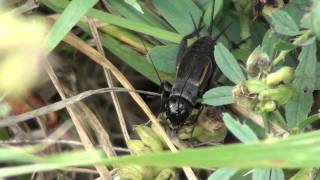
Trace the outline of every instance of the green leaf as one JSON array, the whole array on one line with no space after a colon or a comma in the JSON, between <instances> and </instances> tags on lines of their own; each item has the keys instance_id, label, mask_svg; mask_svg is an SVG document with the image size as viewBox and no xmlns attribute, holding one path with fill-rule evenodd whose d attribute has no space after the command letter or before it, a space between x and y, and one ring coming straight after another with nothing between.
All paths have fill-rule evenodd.
<instances>
[{"instance_id":1,"label":"green leaf","mask_svg":"<svg viewBox=\"0 0 320 180\"><path fill-rule=\"evenodd\" d=\"M168 46L157 46L153 48L149 51L149 58L153 58L152 59L158 71L159 70L165 72L169 74L175 74L176 72L176 58L178 51L179 46L177 45L170 45Z\"/></svg>"},{"instance_id":2,"label":"green leaf","mask_svg":"<svg viewBox=\"0 0 320 180\"><path fill-rule=\"evenodd\" d=\"M47 41L45 45L46 52L49 53L53 50L64 37L79 20L85 15L87 11L93 7L97 2L99 0L85 0L87 1L79 0L73 0L66 8L63 12L59 18L52 27L48 34L47 39Z\"/></svg>"},{"instance_id":3,"label":"green leaf","mask_svg":"<svg viewBox=\"0 0 320 180\"><path fill-rule=\"evenodd\" d=\"M229 86L220 86L222 87L213 88L205 92L205 93L202 98L202 103L214 106L219 106L224 105L231 104L235 102L233 97L232 95L232 91L233 87Z\"/></svg>"},{"instance_id":4,"label":"green leaf","mask_svg":"<svg viewBox=\"0 0 320 180\"><path fill-rule=\"evenodd\" d=\"M313 0L313 3L310 16L311 22L311 26L312 30L317 37L319 40L320 38L320 25L319 27L320 21L320 10L319 12L320 6L320 2L315 0L314 2Z\"/></svg>"},{"instance_id":5,"label":"green leaf","mask_svg":"<svg viewBox=\"0 0 320 180\"><path fill-rule=\"evenodd\" d=\"M231 115L227 113L224 113L223 115L223 119L228 129L241 141L245 143L258 143L259 141L259 140L255 134L250 128L250 127L245 124L242 124L231 117Z\"/></svg>"},{"instance_id":6,"label":"green leaf","mask_svg":"<svg viewBox=\"0 0 320 180\"><path fill-rule=\"evenodd\" d=\"M279 51L283 50L290 51L296 48L297 47L290 42L285 40L279 39L278 43L276 45L275 49Z\"/></svg>"},{"instance_id":7,"label":"green leaf","mask_svg":"<svg viewBox=\"0 0 320 180\"><path fill-rule=\"evenodd\" d=\"M239 82L246 79L237 61L230 52L223 44L219 42L215 47L214 54L215 60L218 66L225 76L232 81L237 84Z\"/></svg>"},{"instance_id":8,"label":"green leaf","mask_svg":"<svg viewBox=\"0 0 320 180\"><path fill-rule=\"evenodd\" d=\"M190 33L194 31L196 29L195 28L192 21L191 16L193 17L197 25L199 20L202 15L202 12L199 7L196 6L192 0L175 1L169 0L154 0L152 1L154 5L160 12L167 21L181 34L185 35Z\"/></svg>"},{"instance_id":9,"label":"green leaf","mask_svg":"<svg viewBox=\"0 0 320 180\"><path fill-rule=\"evenodd\" d=\"M265 34L262 42L262 46L263 52L267 53L271 60L272 59L273 59L276 52L275 46L276 46L280 38L278 35L273 32L269 30Z\"/></svg>"},{"instance_id":10,"label":"green leaf","mask_svg":"<svg viewBox=\"0 0 320 180\"><path fill-rule=\"evenodd\" d=\"M217 170L209 176L208 180L229 180L233 175L239 171L239 169L229 168L222 168Z\"/></svg>"},{"instance_id":11,"label":"green leaf","mask_svg":"<svg viewBox=\"0 0 320 180\"><path fill-rule=\"evenodd\" d=\"M253 175L253 179L262 180L284 180L284 175L282 170L277 168L268 168L266 169L254 169Z\"/></svg>"},{"instance_id":12,"label":"green leaf","mask_svg":"<svg viewBox=\"0 0 320 180\"><path fill-rule=\"evenodd\" d=\"M315 90L320 90L320 63L318 62L317 61L316 68L316 79Z\"/></svg>"},{"instance_id":13,"label":"green leaf","mask_svg":"<svg viewBox=\"0 0 320 180\"><path fill-rule=\"evenodd\" d=\"M316 41L312 41L314 42L304 47L303 48L298 58L300 62L297 67L295 71L295 78L293 82L296 92L292 99L287 103L286 110L286 117L288 124L288 128L293 128L297 126L300 122L306 119L311 109L313 102L313 92L315 88L316 78L316 64L317 60L316 55Z\"/></svg>"},{"instance_id":14,"label":"green leaf","mask_svg":"<svg viewBox=\"0 0 320 180\"><path fill-rule=\"evenodd\" d=\"M312 29L312 20L311 16L312 18L311 13L312 12L308 13L304 14L304 15L301 20L301 25L299 25L303 28Z\"/></svg>"},{"instance_id":15,"label":"green leaf","mask_svg":"<svg viewBox=\"0 0 320 180\"><path fill-rule=\"evenodd\" d=\"M295 21L292 18L286 11L278 10L276 10L276 11L272 13L271 19L273 27L274 27L276 32L280 34L291 36L294 36L299 34L299 28Z\"/></svg>"},{"instance_id":16,"label":"green leaf","mask_svg":"<svg viewBox=\"0 0 320 180\"><path fill-rule=\"evenodd\" d=\"M283 10L288 13L295 22L295 23L299 25L301 21L301 19L306 12L307 12L308 8L305 7L310 7L310 0L300 0L298 1L292 1L284 6Z\"/></svg>"}]
</instances>

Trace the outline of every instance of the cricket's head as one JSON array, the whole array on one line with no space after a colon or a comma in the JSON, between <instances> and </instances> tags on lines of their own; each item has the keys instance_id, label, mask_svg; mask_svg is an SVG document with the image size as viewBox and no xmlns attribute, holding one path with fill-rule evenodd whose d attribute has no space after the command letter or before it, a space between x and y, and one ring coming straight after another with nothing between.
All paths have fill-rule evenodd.
<instances>
[{"instance_id":1,"label":"cricket's head","mask_svg":"<svg viewBox=\"0 0 320 180\"><path fill-rule=\"evenodd\" d=\"M166 115L168 119L169 119L173 126L179 126L183 125L185 121L189 116L191 113L192 109L192 105L185 99L180 96L175 96L177 97L170 97L167 103L166 111Z\"/></svg>"}]
</instances>

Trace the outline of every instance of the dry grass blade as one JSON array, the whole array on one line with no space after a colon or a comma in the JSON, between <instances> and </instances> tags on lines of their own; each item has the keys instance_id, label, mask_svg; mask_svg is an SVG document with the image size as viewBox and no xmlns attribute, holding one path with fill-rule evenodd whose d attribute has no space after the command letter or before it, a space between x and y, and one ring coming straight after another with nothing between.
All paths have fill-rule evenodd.
<instances>
[{"instance_id":1,"label":"dry grass blade","mask_svg":"<svg viewBox=\"0 0 320 180\"><path fill-rule=\"evenodd\" d=\"M43 150L50 146L50 145L54 144L54 141L56 141L60 138L72 127L73 127L73 123L70 121L65 121L62 125L58 126L60 127L58 128L52 133L48 136L47 135L46 139L51 139L53 142L45 144L43 147L42 145L40 150L38 151Z\"/></svg>"},{"instance_id":2,"label":"dry grass blade","mask_svg":"<svg viewBox=\"0 0 320 180\"><path fill-rule=\"evenodd\" d=\"M56 111L60 110L68 106L84 99L90 96L98 94L106 93L114 91L121 92L126 92L131 91L124 88L115 87L113 88L103 88L95 90L91 90L85 91L76 95L54 103L25 113L14 116L10 116L0 120L0 127L5 127L17 124L17 123L21 122L40 116ZM136 90L136 92L141 93L147 94L155 96L159 96L159 94L145 91L142 91Z\"/></svg>"},{"instance_id":3,"label":"dry grass blade","mask_svg":"<svg viewBox=\"0 0 320 180\"><path fill-rule=\"evenodd\" d=\"M107 59L94 49L88 45L82 40L73 34L69 33L65 36L64 40L65 42L79 50L83 53L89 57L94 61L102 66L111 70L111 71L114 75L125 88L129 89L134 90L133 86L131 84L121 72ZM157 119L152 112L145 102L143 100L140 95L134 92L129 92L129 93L142 109L155 126L159 129L159 132L171 151L176 152L177 150L173 143L172 143L170 139L159 123ZM189 179L197 179L195 175L190 167L185 167L183 168L186 174Z\"/></svg>"},{"instance_id":4,"label":"dry grass blade","mask_svg":"<svg viewBox=\"0 0 320 180\"><path fill-rule=\"evenodd\" d=\"M75 111L75 107L71 105L72 106L67 106L67 110L76 128L80 138L83 144L85 149L91 154L93 159L94 158L98 159L100 158L96 151L95 152L95 148L88 135L86 132L85 128L81 123L81 117L77 115ZM46 60L46 69L49 76L54 85L62 99L66 99L66 97L62 89L61 85L56 76L50 64ZM105 166L99 165L95 165L95 167L99 173L100 176L104 179L112 179L112 177L109 171Z\"/></svg>"},{"instance_id":5,"label":"dry grass blade","mask_svg":"<svg viewBox=\"0 0 320 180\"><path fill-rule=\"evenodd\" d=\"M99 143L102 147L102 148L107 155L107 157L112 157L116 155L112 147L112 145L109 134L106 131L97 117L84 103L80 102L74 105L78 107L77 109L81 110L82 111L78 114L83 114L83 116L82 117L87 120L86 122L88 123L90 128L94 131L97 137Z\"/></svg>"},{"instance_id":6,"label":"dry grass blade","mask_svg":"<svg viewBox=\"0 0 320 180\"><path fill-rule=\"evenodd\" d=\"M77 168L73 167L75 168L64 168L63 171L68 172L74 172L83 173L94 174L98 174L98 172L92 169L81 168Z\"/></svg>"},{"instance_id":7,"label":"dry grass blade","mask_svg":"<svg viewBox=\"0 0 320 180\"><path fill-rule=\"evenodd\" d=\"M117 114L122 132L124 136L126 143L130 140L130 138L126 125L124 117L120 104L117 94L115 92L111 92L112 101L113 101ZM94 21L91 19L89 19L88 23L93 37L98 50L101 55L105 56L105 53L103 49L102 45L97 28ZM114 85L111 74L110 70L106 68L102 68L104 69L104 73L106 77L107 83L110 88L114 87Z\"/></svg>"}]
</instances>

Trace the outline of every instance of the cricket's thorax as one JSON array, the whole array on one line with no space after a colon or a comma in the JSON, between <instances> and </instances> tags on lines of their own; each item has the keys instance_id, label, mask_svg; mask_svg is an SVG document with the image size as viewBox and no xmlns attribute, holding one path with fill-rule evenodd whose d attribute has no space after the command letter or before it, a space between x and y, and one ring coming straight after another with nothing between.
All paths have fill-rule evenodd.
<instances>
[{"instance_id":1,"label":"cricket's thorax","mask_svg":"<svg viewBox=\"0 0 320 180\"><path fill-rule=\"evenodd\" d=\"M212 59L213 56L214 42L210 36L205 36L207 37L202 37L200 38L191 45L188 49L188 50L185 55L193 55L191 54L198 55L208 56Z\"/></svg>"}]
</instances>

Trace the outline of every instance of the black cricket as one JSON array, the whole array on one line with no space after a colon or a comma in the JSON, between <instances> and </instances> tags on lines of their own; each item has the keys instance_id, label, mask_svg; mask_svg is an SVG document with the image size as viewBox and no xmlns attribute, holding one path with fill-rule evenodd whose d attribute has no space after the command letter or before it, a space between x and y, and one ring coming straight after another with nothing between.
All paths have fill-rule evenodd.
<instances>
[{"instance_id":1,"label":"black cricket","mask_svg":"<svg viewBox=\"0 0 320 180\"><path fill-rule=\"evenodd\" d=\"M190 116L192 109L199 105L197 101L198 97L201 97L205 91L215 86L217 79L221 73L215 62L213 54L214 48L216 41L226 30L230 26L228 26L215 37L212 37L213 17L214 1L213 1L211 18L208 30L209 32L209 36L200 37L200 32L203 27L201 24L202 23L203 15L197 27L191 15L191 17L195 28L194 32L187 35L181 40L177 57L176 68L176 80L171 89L170 93L164 96L164 108L166 116L175 128L180 127L185 123L186 119ZM189 48L187 45L187 40L196 37L197 39Z\"/></svg>"}]
</instances>

